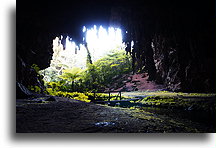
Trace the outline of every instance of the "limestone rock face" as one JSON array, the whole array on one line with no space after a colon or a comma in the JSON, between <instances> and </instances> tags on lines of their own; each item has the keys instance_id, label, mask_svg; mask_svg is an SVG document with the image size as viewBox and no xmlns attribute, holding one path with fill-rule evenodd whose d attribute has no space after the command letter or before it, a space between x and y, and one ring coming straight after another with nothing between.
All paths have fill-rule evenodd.
<instances>
[{"instance_id":1,"label":"limestone rock face","mask_svg":"<svg viewBox=\"0 0 216 148\"><path fill-rule=\"evenodd\" d=\"M134 72L138 71L148 72L150 80L155 80L156 82L164 84L169 90L176 91L210 92L214 92L215 88L215 50L213 34L215 30L212 25L207 19L213 20L213 15L209 12L199 12L200 7L204 10L210 8L209 5L202 5L198 3L188 3L187 6L194 6L186 8L182 5L153 4L148 3L148 4L138 7L132 7L128 8L120 7L116 7L112 9L111 24L118 25L125 30L124 38L128 46L125 50L132 55ZM130 48L132 39L134 43L133 48ZM180 10L184 8L184 13Z\"/></svg>"},{"instance_id":2,"label":"limestone rock face","mask_svg":"<svg viewBox=\"0 0 216 148\"><path fill-rule=\"evenodd\" d=\"M156 73L157 76L155 81L162 82L171 90L178 91L178 90L187 91L201 91L210 92L214 90L214 84L212 83L215 79L213 75L215 73L213 69L214 61L212 55L205 56L205 54L200 54L204 52L205 52L207 45L202 44L202 42L196 43L189 41L194 40L190 36L184 37L189 40L183 43L184 39L175 37L170 37L158 35L155 35L152 42L152 47L154 52L154 56L153 56L157 72ZM197 51L201 52L199 54ZM201 38L197 40L201 40Z\"/></svg>"},{"instance_id":3,"label":"limestone rock face","mask_svg":"<svg viewBox=\"0 0 216 148\"><path fill-rule=\"evenodd\" d=\"M16 73L16 97L17 99L21 99L29 97L35 94L35 93L28 88L36 86L41 90L43 90L45 89L44 86L43 82L42 82L40 77L36 71L27 63L23 61L21 57L18 56L16 62L16 66L17 70Z\"/></svg>"}]
</instances>

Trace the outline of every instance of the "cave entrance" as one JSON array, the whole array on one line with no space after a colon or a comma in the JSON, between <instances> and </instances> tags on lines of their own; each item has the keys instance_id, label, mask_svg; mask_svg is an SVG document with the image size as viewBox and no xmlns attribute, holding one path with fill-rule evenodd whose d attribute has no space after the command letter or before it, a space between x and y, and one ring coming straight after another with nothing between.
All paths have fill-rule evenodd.
<instances>
[{"instance_id":1,"label":"cave entrance","mask_svg":"<svg viewBox=\"0 0 216 148\"><path fill-rule=\"evenodd\" d=\"M68 36L64 37L65 36L56 37L53 41L53 52L52 59L50 62L50 67L40 71L40 74L43 75L43 80L45 81L45 85L53 89L62 90L78 91L86 89L105 88L109 87L111 81L109 81L115 77L119 77L123 74L128 73L132 70L131 65L131 59L130 55L127 55L125 51L126 45L123 41L122 32L120 28L110 27L106 28L102 26L98 26L94 25L94 26L88 28L83 26L82 30L83 36L81 43L76 43L72 38Z\"/></svg>"}]
</instances>

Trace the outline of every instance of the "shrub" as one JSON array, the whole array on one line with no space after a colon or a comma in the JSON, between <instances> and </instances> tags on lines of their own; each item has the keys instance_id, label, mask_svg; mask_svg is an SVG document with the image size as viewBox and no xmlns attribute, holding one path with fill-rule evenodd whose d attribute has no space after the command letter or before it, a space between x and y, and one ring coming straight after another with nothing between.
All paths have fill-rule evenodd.
<instances>
[{"instance_id":1,"label":"shrub","mask_svg":"<svg viewBox=\"0 0 216 148\"><path fill-rule=\"evenodd\" d=\"M88 99L88 96L83 93L75 92L69 92L57 91L53 91L52 88L47 88L46 90L49 95L57 96L62 97L66 97L72 99L78 100L86 102L90 102L91 100Z\"/></svg>"}]
</instances>

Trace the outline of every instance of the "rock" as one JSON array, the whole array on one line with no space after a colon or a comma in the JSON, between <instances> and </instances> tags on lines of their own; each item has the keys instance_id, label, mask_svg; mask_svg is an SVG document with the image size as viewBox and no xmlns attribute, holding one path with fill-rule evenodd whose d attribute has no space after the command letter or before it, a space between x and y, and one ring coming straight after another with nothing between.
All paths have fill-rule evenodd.
<instances>
[{"instance_id":1,"label":"rock","mask_svg":"<svg viewBox=\"0 0 216 148\"><path fill-rule=\"evenodd\" d=\"M141 81L140 80L133 80L132 83L136 83Z\"/></svg>"},{"instance_id":2,"label":"rock","mask_svg":"<svg viewBox=\"0 0 216 148\"><path fill-rule=\"evenodd\" d=\"M116 124L113 122L99 122L95 123L95 126L102 127L110 126L114 126Z\"/></svg>"},{"instance_id":3,"label":"rock","mask_svg":"<svg viewBox=\"0 0 216 148\"><path fill-rule=\"evenodd\" d=\"M43 103L43 100L39 100L39 101L36 102L38 103Z\"/></svg>"},{"instance_id":4,"label":"rock","mask_svg":"<svg viewBox=\"0 0 216 148\"><path fill-rule=\"evenodd\" d=\"M20 99L27 98L32 95L34 94L25 87L25 86L18 82L16 82L16 99Z\"/></svg>"},{"instance_id":5,"label":"rock","mask_svg":"<svg viewBox=\"0 0 216 148\"><path fill-rule=\"evenodd\" d=\"M147 73L143 73L142 78L144 78L148 76Z\"/></svg>"},{"instance_id":6,"label":"rock","mask_svg":"<svg viewBox=\"0 0 216 148\"><path fill-rule=\"evenodd\" d=\"M56 101L55 97L53 96L50 97L44 100L47 101Z\"/></svg>"}]
</instances>

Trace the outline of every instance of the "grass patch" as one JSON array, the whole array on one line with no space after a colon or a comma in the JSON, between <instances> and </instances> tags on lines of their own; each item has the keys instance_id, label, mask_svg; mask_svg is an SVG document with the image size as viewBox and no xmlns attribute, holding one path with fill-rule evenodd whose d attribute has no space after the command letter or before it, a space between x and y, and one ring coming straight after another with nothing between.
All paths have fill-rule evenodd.
<instances>
[{"instance_id":1,"label":"grass patch","mask_svg":"<svg viewBox=\"0 0 216 148\"><path fill-rule=\"evenodd\" d=\"M215 94L203 93L188 93L176 92L160 91L157 91L153 92L129 92L123 93L123 95L130 96L134 98L143 98L140 100L136 102L141 103L146 105L151 106L152 106L168 108L178 108L188 110L215 110L216 106L215 101Z\"/></svg>"},{"instance_id":2,"label":"grass patch","mask_svg":"<svg viewBox=\"0 0 216 148\"><path fill-rule=\"evenodd\" d=\"M53 90L48 88L47 91L49 95L55 96L64 97L68 98L82 101L86 102L90 102L92 100L89 100L89 97L83 93L75 92L69 92L57 91L53 91Z\"/></svg>"}]
</instances>

